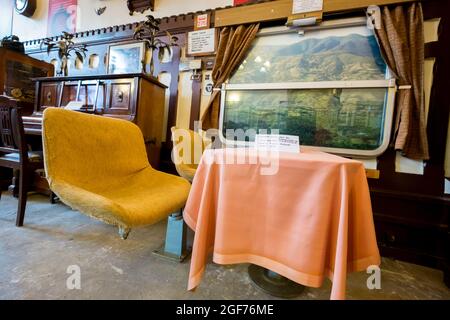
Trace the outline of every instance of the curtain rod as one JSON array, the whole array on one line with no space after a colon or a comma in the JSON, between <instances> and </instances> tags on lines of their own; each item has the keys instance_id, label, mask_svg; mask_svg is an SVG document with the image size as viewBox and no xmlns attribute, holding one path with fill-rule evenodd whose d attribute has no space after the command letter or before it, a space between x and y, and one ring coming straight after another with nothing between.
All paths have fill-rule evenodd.
<instances>
[{"instance_id":1,"label":"curtain rod","mask_svg":"<svg viewBox=\"0 0 450 320\"><path fill-rule=\"evenodd\" d=\"M267 28L260 29L256 36L258 37L269 36L280 34L293 33L297 33L300 29L306 31L311 31L331 29L342 28L347 27L358 26L362 26L367 24L367 18L363 17L359 18L349 18L341 19L337 20L323 21L318 25L307 26L299 27L292 27L282 26Z\"/></svg>"}]
</instances>

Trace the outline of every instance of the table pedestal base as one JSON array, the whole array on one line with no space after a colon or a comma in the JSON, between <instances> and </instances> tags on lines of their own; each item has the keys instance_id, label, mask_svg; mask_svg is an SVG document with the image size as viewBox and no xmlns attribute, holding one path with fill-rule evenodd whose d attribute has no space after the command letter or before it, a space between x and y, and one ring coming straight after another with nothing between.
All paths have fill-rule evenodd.
<instances>
[{"instance_id":1,"label":"table pedestal base","mask_svg":"<svg viewBox=\"0 0 450 320\"><path fill-rule=\"evenodd\" d=\"M248 269L248 273L250 278L255 285L266 293L276 297L287 298L293 298L298 296L302 294L305 288L305 287L282 276L274 272L256 265L250 265Z\"/></svg>"},{"instance_id":2,"label":"table pedestal base","mask_svg":"<svg viewBox=\"0 0 450 320\"><path fill-rule=\"evenodd\" d=\"M153 251L153 253L161 257L174 261L178 262L182 262L189 256L191 252L191 248L188 248L187 241L187 227L183 220L182 211L173 214L169 216L167 226L166 237L165 242L161 248L157 250Z\"/></svg>"}]
</instances>

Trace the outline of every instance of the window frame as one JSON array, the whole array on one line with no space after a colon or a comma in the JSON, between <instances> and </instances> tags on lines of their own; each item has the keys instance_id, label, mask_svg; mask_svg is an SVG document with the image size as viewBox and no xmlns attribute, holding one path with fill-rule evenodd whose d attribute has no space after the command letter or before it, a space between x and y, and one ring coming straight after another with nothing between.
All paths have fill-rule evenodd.
<instances>
[{"instance_id":1,"label":"window frame","mask_svg":"<svg viewBox=\"0 0 450 320\"><path fill-rule=\"evenodd\" d=\"M363 89L384 88L387 90L385 100L385 105L383 119L383 139L381 145L377 148L373 150L365 150L325 147L302 145L308 148L345 156L368 158L374 158L384 153L389 146L394 115L395 99L397 88L395 80L387 67L386 75L386 79L382 80L354 80L332 81L299 82L236 84L224 83L220 89L221 93L219 124L220 137L223 143L227 146L241 147L254 146L254 142L228 140L223 134L226 100L227 92L233 91L282 90L345 89ZM357 19L343 19L325 22L320 26L315 26L303 29L311 30L334 29L353 26L359 26L366 25L366 19ZM289 29L285 27L276 27L274 28L262 29L257 36L284 34L290 32L298 32L298 30Z\"/></svg>"}]
</instances>

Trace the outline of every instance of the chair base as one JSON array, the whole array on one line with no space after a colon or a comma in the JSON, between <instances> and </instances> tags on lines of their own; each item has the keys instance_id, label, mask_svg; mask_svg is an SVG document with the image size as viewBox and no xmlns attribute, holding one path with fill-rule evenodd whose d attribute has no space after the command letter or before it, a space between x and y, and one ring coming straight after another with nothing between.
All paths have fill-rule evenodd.
<instances>
[{"instance_id":1,"label":"chair base","mask_svg":"<svg viewBox=\"0 0 450 320\"><path fill-rule=\"evenodd\" d=\"M250 278L255 285L264 292L273 296L283 298L293 298L297 297L303 293L305 289L305 287L282 276L274 272L256 265L250 265L248 268L248 273Z\"/></svg>"},{"instance_id":2,"label":"chair base","mask_svg":"<svg viewBox=\"0 0 450 320\"><path fill-rule=\"evenodd\" d=\"M130 231L131 233L131 228L121 227L119 227L119 236L120 236L122 240L126 240L128 238Z\"/></svg>"},{"instance_id":3,"label":"chair base","mask_svg":"<svg viewBox=\"0 0 450 320\"><path fill-rule=\"evenodd\" d=\"M187 244L187 227L183 219L181 211L169 216L167 226L166 237L165 242L162 247L152 252L156 255L176 262L182 262L190 255L191 251Z\"/></svg>"}]
</instances>

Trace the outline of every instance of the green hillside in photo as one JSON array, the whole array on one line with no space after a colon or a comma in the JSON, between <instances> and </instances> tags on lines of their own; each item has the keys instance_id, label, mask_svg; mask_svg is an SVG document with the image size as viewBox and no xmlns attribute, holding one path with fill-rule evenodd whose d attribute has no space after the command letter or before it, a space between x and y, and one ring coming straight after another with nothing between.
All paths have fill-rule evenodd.
<instances>
[{"instance_id":1,"label":"green hillside in photo","mask_svg":"<svg viewBox=\"0 0 450 320\"><path fill-rule=\"evenodd\" d=\"M382 144L386 93L386 88L368 88L364 89L253 90L238 90L227 93L224 123L224 129L263 130L277 129L282 134L298 135L303 145L364 150L374 150ZM293 34L283 40L277 40L277 36L268 36L274 40L265 39L263 46L257 41L240 67L230 80L231 84L255 84L293 82L385 80L387 68L380 53L378 45L374 36L351 33L347 35L323 37L318 39L311 37L305 39ZM247 140L254 141L254 136L249 136Z\"/></svg>"}]
</instances>

